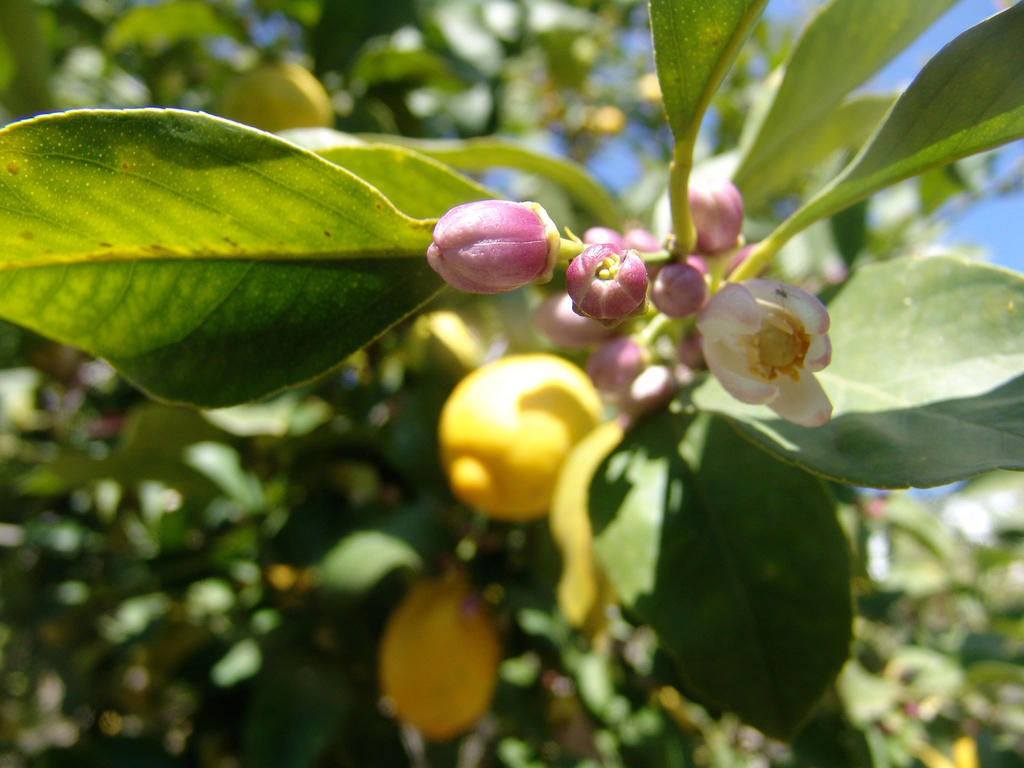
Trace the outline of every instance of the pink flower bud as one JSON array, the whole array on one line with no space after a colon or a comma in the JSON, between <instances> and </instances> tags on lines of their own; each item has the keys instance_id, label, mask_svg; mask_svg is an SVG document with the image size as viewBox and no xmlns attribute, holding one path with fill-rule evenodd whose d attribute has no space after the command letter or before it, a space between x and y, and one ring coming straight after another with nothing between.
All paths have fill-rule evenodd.
<instances>
[{"instance_id":1,"label":"pink flower bud","mask_svg":"<svg viewBox=\"0 0 1024 768\"><path fill-rule=\"evenodd\" d=\"M592 227L584 232L583 241L586 244L609 244L621 249L624 247L623 237L620 233L613 229L605 227Z\"/></svg>"},{"instance_id":2,"label":"pink flower bud","mask_svg":"<svg viewBox=\"0 0 1024 768\"><path fill-rule=\"evenodd\" d=\"M694 331L681 339L678 348L678 357L680 362L690 370L698 370L705 367L705 362L702 347L702 338L699 332Z\"/></svg>"},{"instance_id":3,"label":"pink flower bud","mask_svg":"<svg viewBox=\"0 0 1024 768\"><path fill-rule=\"evenodd\" d=\"M586 370L595 386L601 393L614 398L628 389L630 384L643 370L647 362L647 356L641 346L631 338L621 337L606 342L596 349L587 360Z\"/></svg>"},{"instance_id":4,"label":"pink flower bud","mask_svg":"<svg viewBox=\"0 0 1024 768\"><path fill-rule=\"evenodd\" d=\"M697 248L700 253L717 254L735 247L742 228L743 218L743 202L739 190L730 182L726 181L713 186L694 186L689 189L688 196L692 219L697 232Z\"/></svg>"},{"instance_id":5,"label":"pink flower bud","mask_svg":"<svg viewBox=\"0 0 1024 768\"><path fill-rule=\"evenodd\" d=\"M705 279L706 267L703 262L694 257L689 257L685 262L668 264L657 273L651 288L651 299L657 309L670 317L679 318L688 317L698 312L706 302L708 297L708 288Z\"/></svg>"},{"instance_id":6,"label":"pink flower bud","mask_svg":"<svg viewBox=\"0 0 1024 768\"><path fill-rule=\"evenodd\" d=\"M605 243L589 246L569 264L566 274L567 293L572 297L574 309L581 314L611 324L616 324L630 315L641 311L645 304L648 281L646 266L636 251L618 249Z\"/></svg>"},{"instance_id":7,"label":"pink flower bud","mask_svg":"<svg viewBox=\"0 0 1024 768\"><path fill-rule=\"evenodd\" d=\"M644 229L635 228L626 231L623 236L623 241L624 247L633 249L643 252L656 252L662 250L663 246L661 241L650 232Z\"/></svg>"},{"instance_id":8,"label":"pink flower bud","mask_svg":"<svg viewBox=\"0 0 1024 768\"><path fill-rule=\"evenodd\" d=\"M579 314L573 310L572 299L567 293L559 292L548 297L538 305L534 311L533 320L536 328L546 335L557 346L568 349L586 348L610 338L616 332L597 321Z\"/></svg>"},{"instance_id":9,"label":"pink flower bud","mask_svg":"<svg viewBox=\"0 0 1024 768\"><path fill-rule=\"evenodd\" d=\"M667 366L655 365L647 368L634 379L618 404L621 411L633 419L643 415L666 402L674 395L678 388L678 384L672 372Z\"/></svg>"},{"instance_id":10,"label":"pink flower bud","mask_svg":"<svg viewBox=\"0 0 1024 768\"><path fill-rule=\"evenodd\" d=\"M530 202L519 203L501 200L486 200L468 203L454 207L438 220L433 233L433 241L427 250L427 259L431 267L450 285L461 290L474 293L495 293L509 291L530 283L550 280L560 247L560 237L554 224L540 205Z\"/></svg>"}]
</instances>

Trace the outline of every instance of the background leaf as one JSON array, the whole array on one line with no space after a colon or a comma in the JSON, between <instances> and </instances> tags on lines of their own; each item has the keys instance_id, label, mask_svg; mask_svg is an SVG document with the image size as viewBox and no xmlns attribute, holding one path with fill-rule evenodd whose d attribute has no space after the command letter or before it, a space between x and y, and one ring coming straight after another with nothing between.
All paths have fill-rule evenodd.
<instances>
[{"instance_id":1,"label":"background leaf","mask_svg":"<svg viewBox=\"0 0 1024 768\"><path fill-rule=\"evenodd\" d=\"M309 658L290 656L276 661L258 680L255 692L249 700L245 718L244 737L245 764L255 768L304 768L315 765L325 747L336 734L351 706L350 684L334 666Z\"/></svg>"},{"instance_id":2,"label":"background leaf","mask_svg":"<svg viewBox=\"0 0 1024 768\"><path fill-rule=\"evenodd\" d=\"M669 125L678 144L692 144L707 106L741 44L764 7L766 0L722 0L713 4L697 0L650 0L650 15L656 68Z\"/></svg>"},{"instance_id":3,"label":"background leaf","mask_svg":"<svg viewBox=\"0 0 1024 768\"><path fill-rule=\"evenodd\" d=\"M145 45L155 48L163 48L180 41L218 35L240 37L237 29L219 16L211 4L197 0L172 0L152 5L144 5L132 7L118 17L105 36L104 43L111 51L118 51L130 45Z\"/></svg>"},{"instance_id":4,"label":"background leaf","mask_svg":"<svg viewBox=\"0 0 1024 768\"><path fill-rule=\"evenodd\" d=\"M73 111L14 124L0 131L0 315L108 360L154 396L213 407L256 399L324 372L433 296L442 284L423 259L433 221L412 219L399 212L376 189L327 161L273 136L206 115L169 110Z\"/></svg>"},{"instance_id":5,"label":"background leaf","mask_svg":"<svg viewBox=\"0 0 1024 768\"><path fill-rule=\"evenodd\" d=\"M498 198L498 194L431 158L404 147L383 145L348 145L317 151L322 157L350 171L378 189L400 210L410 216L426 218L437 218L456 205L472 200Z\"/></svg>"},{"instance_id":6,"label":"background leaf","mask_svg":"<svg viewBox=\"0 0 1024 768\"><path fill-rule=\"evenodd\" d=\"M628 433L622 446L605 463L590 488L596 554L625 605L654 628L664 648L676 659L681 676L705 702L733 711L770 736L791 738L847 657L851 623L847 544L835 518L834 504L820 482L802 470L784 465L747 443L723 419L678 417L646 420Z\"/></svg>"},{"instance_id":7,"label":"background leaf","mask_svg":"<svg viewBox=\"0 0 1024 768\"><path fill-rule=\"evenodd\" d=\"M828 119L835 125L840 117L830 115L848 94L889 61L953 4L953 0L835 0L822 8L805 29L786 64L784 78L756 137L740 161L734 176L734 182L746 196L771 181L781 153L787 156L787 162L798 160L792 150L803 146L821 131L821 121ZM808 156L801 168L812 167L816 161Z\"/></svg>"},{"instance_id":8,"label":"background leaf","mask_svg":"<svg viewBox=\"0 0 1024 768\"><path fill-rule=\"evenodd\" d=\"M863 145L875 130L896 99L895 95L883 94L850 97L797 137L780 147L760 163L756 173L751 173L743 179L734 178L743 195L745 208L754 211L761 209L774 198L788 192L838 152L855 151Z\"/></svg>"},{"instance_id":9,"label":"background leaf","mask_svg":"<svg viewBox=\"0 0 1024 768\"><path fill-rule=\"evenodd\" d=\"M934 486L997 468L1024 469L1024 313L1024 277L1009 271L951 257L897 260L866 266L856 271L829 305L834 362L818 376L836 407L831 421L821 428L802 428L772 417L766 409L739 404L709 378L693 394L695 404L735 417L744 433L777 455L826 476L857 485L875 487Z\"/></svg>"},{"instance_id":10,"label":"background leaf","mask_svg":"<svg viewBox=\"0 0 1024 768\"><path fill-rule=\"evenodd\" d=\"M1024 136L1024 45L1024 4L1019 3L964 32L932 58L898 101L868 146L839 177L779 226L769 238L779 244L810 224L902 179Z\"/></svg>"},{"instance_id":11,"label":"background leaf","mask_svg":"<svg viewBox=\"0 0 1024 768\"><path fill-rule=\"evenodd\" d=\"M394 136L366 136L361 137L368 141L401 144L453 167L467 172L481 172L497 168L509 168L537 175L555 182L604 226L618 228L622 220L616 203L606 190L582 167L570 161L533 150L512 141L496 138L485 138L461 140L417 140Z\"/></svg>"}]
</instances>

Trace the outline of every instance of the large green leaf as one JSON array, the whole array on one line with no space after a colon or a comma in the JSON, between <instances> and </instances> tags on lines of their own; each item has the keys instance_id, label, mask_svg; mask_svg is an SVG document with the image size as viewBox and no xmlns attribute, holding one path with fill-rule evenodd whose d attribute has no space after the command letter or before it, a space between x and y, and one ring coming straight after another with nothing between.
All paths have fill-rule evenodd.
<instances>
[{"instance_id":1,"label":"large green leaf","mask_svg":"<svg viewBox=\"0 0 1024 768\"><path fill-rule=\"evenodd\" d=\"M791 191L838 152L855 152L867 141L893 104L897 96L885 94L849 97L812 126L808 126L759 165L758 171L742 179L734 179L743 195L745 207L751 211L760 210L774 198Z\"/></svg>"},{"instance_id":2,"label":"large green leaf","mask_svg":"<svg viewBox=\"0 0 1024 768\"><path fill-rule=\"evenodd\" d=\"M951 5L954 0L832 0L812 19L796 44L786 65L784 78L756 137L740 161L733 180L744 193L770 183L780 153L792 155L792 147L802 147L849 92L862 83L914 39ZM806 158L803 168L813 167L814 158Z\"/></svg>"},{"instance_id":3,"label":"large green leaf","mask_svg":"<svg viewBox=\"0 0 1024 768\"><path fill-rule=\"evenodd\" d=\"M1019 3L962 33L932 58L900 98L871 141L840 176L785 221L769 238L777 246L813 223L893 183L957 159L1024 137L1024 16L1024 3Z\"/></svg>"},{"instance_id":4,"label":"large green leaf","mask_svg":"<svg viewBox=\"0 0 1024 768\"><path fill-rule=\"evenodd\" d=\"M655 630L664 648L675 658L685 683L708 704L730 710L769 735L786 739L793 735L838 672L849 651L851 608L846 541L835 517L834 504L821 482L806 472L780 462L746 442L724 420L704 415L694 420L687 417L648 419L631 430L594 479L590 494L597 556L625 606Z\"/></svg>"},{"instance_id":5,"label":"large green leaf","mask_svg":"<svg viewBox=\"0 0 1024 768\"><path fill-rule=\"evenodd\" d=\"M509 140L497 138L485 138L461 140L415 140L395 136L363 135L364 139L376 143L400 144L460 170L471 172L480 172L498 168L509 168L537 175L555 182L604 226L617 227L621 225L621 215L615 202L604 188L582 167L570 161L533 150Z\"/></svg>"},{"instance_id":6,"label":"large green leaf","mask_svg":"<svg viewBox=\"0 0 1024 768\"><path fill-rule=\"evenodd\" d=\"M371 186L341 168L272 135L199 113L151 109L119 111L75 111L12 124L0 133L0 316L105 358L154 396L212 407L252 400L322 373L432 297L442 284L423 259L434 221L408 218Z\"/></svg>"},{"instance_id":7,"label":"large green leaf","mask_svg":"<svg viewBox=\"0 0 1024 768\"><path fill-rule=\"evenodd\" d=\"M998 468L1024 469L1024 284L1023 276L1005 270L951 257L897 260L863 267L853 275L830 305L833 363L817 375L836 407L831 421L820 428L802 428L776 418L764 407L742 405L728 396L711 378L692 394L697 405L733 416L745 434L780 457L832 478L857 485L879 487L934 486Z\"/></svg>"},{"instance_id":8,"label":"large green leaf","mask_svg":"<svg viewBox=\"0 0 1024 768\"><path fill-rule=\"evenodd\" d=\"M719 0L711 4L705 0L650 0L650 15L656 68L669 125L678 145L692 145L705 110L741 44L764 7L766 0Z\"/></svg>"}]
</instances>

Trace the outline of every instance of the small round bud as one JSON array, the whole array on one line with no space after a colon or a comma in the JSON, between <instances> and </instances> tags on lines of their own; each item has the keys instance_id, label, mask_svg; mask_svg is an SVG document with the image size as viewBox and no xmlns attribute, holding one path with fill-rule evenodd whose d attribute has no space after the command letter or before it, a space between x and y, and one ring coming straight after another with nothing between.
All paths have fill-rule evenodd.
<instances>
[{"instance_id":1,"label":"small round bud","mask_svg":"<svg viewBox=\"0 0 1024 768\"><path fill-rule=\"evenodd\" d=\"M591 354L586 363L586 370L597 390L603 394L614 398L626 391L631 383L643 370L647 362L647 356L641 346L631 338L621 337L605 342Z\"/></svg>"},{"instance_id":2,"label":"small round bud","mask_svg":"<svg viewBox=\"0 0 1024 768\"><path fill-rule=\"evenodd\" d=\"M625 231L623 237L624 247L634 249L641 252L656 252L662 250L662 242L650 232L644 229L636 228Z\"/></svg>"},{"instance_id":3,"label":"small round bud","mask_svg":"<svg viewBox=\"0 0 1024 768\"><path fill-rule=\"evenodd\" d=\"M616 324L632 314L641 311L645 304L648 281L646 266L636 251L618 249L605 243L589 246L569 264L566 274L567 293L572 297L574 309L581 314L611 324Z\"/></svg>"},{"instance_id":4,"label":"small round bud","mask_svg":"<svg viewBox=\"0 0 1024 768\"><path fill-rule=\"evenodd\" d=\"M674 395L678 388L678 384L671 370L667 366L658 365L648 367L633 380L628 389L619 403L619 408L627 415L636 418L654 409L667 401Z\"/></svg>"},{"instance_id":5,"label":"small round bud","mask_svg":"<svg viewBox=\"0 0 1024 768\"><path fill-rule=\"evenodd\" d=\"M694 186L689 189L688 196L692 219L697 233L697 248L700 253L717 254L735 248L742 227L743 219L743 201L739 190L730 182L726 181L713 186Z\"/></svg>"},{"instance_id":6,"label":"small round bud","mask_svg":"<svg viewBox=\"0 0 1024 768\"><path fill-rule=\"evenodd\" d=\"M615 230L607 227L591 227L584 232L583 238L583 242L588 245L595 244L609 244L621 249L625 247L622 235Z\"/></svg>"},{"instance_id":7,"label":"small round bud","mask_svg":"<svg viewBox=\"0 0 1024 768\"><path fill-rule=\"evenodd\" d=\"M468 203L454 207L438 220L433 233L433 241L426 251L429 265L450 285L464 291L475 293L495 293L509 291L530 283L550 280L560 247L560 236L551 219L540 205L530 202L519 203L501 200L486 200Z\"/></svg>"},{"instance_id":8,"label":"small round bud","mask_svg":"<svg viewBox=\"0 0 1024 768\"><path fill-rule=\"evenodd\" d=\"M703 262L692 256L684 262L668 264L658 271L651 288L651 300L657 309L670 317L683 318L696 314L706 302L708 297L708 289L705 277L706 268Z\"/></svg>"},{"instance_id":9,"label":"small round bud","mask_svg":"<svg viewBox=\"0 0 1024 768\"><path fill-rule=\"evenodd\" d=\"M689 369L694 370L704 369L705 365L703 353L701 336L699 332L695 331L681 339L678 348L678 355L679 361Z\"/></svg>"},{"instance_id":10,"label":"small round bud","mask_svg":"<svg viewBox=\"0 0 1024 768\"><path fill-rule=\"evenodd\" d=\"M567 349L576 349L589 347L610 338L615 332L597 321L574 312L571 298L567 293L559 292L548 297L534 309L533 320L536 328L546 335L555 345Z\"/></svg>"}]
</instances>

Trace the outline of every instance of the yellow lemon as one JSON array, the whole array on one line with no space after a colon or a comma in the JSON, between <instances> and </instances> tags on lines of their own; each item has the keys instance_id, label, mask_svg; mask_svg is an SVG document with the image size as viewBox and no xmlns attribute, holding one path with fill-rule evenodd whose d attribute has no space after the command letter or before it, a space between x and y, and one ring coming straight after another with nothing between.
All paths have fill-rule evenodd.
<instances>
[{"instance_id":1,"label":"yellow lemon","mask_svg":"<svg viewBox=\"0 0 1024 768\"><path fill-rule=\"evenodd\" d=\"M487 606L460 574L450 574L444 577L420 582L408 593L389 618L379 648L379 676L382 693L390 700L397 718L414 726L428 739L436 741L448 740L468 729L489 709L497 680L500 651L498 632Z\"/></svg>"},{"instance_id":2,"label":"yellow lemon","mask_svg":"<svg viewBox=\"0 0 1024 768\"><path fill-rule=\"evenodd\" d=\"M264 63L230 82L225 89L220 112L224 117L271 132L304 127L328 127L333 125L333 109L328 95L315 75L294 62L276 61Z\"/></svg>"},{"instance_id":3,"label":"yellow lemon","mask_svg":"<svg viewBox=\"0 0 1024 768\"><path fill-rule=\"evenodd\" d=\"M454 495L463 502L498 520L520 521L541 517L548 511L558 471L569 450L600 422L601 400L586 374L573 364L550 354L511 355L477 369L458 384L441 410L439 432L441 459Z\"/></svg>"}]
</instances>

